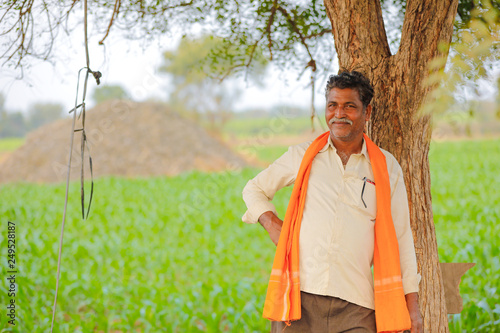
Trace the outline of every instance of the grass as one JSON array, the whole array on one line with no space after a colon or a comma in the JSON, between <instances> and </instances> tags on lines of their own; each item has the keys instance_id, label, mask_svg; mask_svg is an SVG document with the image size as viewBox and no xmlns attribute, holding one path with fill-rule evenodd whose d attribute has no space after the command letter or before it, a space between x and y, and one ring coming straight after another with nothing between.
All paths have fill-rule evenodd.
<instances>
[{"instance_id":1,"label":"grass","mask_svg":"<svg viewBox=\"0 0 500 333\"><path fill-rule=\"evenodd\" d=\"M498 296L500 291L500 251L498 247L498 236L500 232L500 178L497 172L500 161L500 140L485 140L442 143L436 144L431 151L430 157L432 181L433 210L441 262L476 262L475 266L463 276L460 288L464 303L464 309L461 314L450 316L450 328L452 332L500 332L500 305Z\"/></svg>"},{"instance_id":2,"label":"grass","mask_svg":"<svg viewBox=\"0 0 500 333\"><path fill-rule=\"evenodd\" d=\"M71 186L69 209L65 231L62 268L55 332L267 332L270 324L261 318L261 314L274 248L263 229L257 225L245 225L240 219L246 208L241 198L242 187L260 170L246 169L233 173L207 174L194 172L171 178L123 179L110 177L97 180L92 211L87 221L81 221L79 209L79 186L75 182ZM464 309L460 315L449 316L451 332L498 332L500 328L500 309L498 298L500 268L498 244L500 209L500 177L495 173L500 160L500 141L484 141L434 143L430 152L433 205L441 262L474 262L478 263L462 279L461 290L464 300ZM5 307L7 303L6 258L4 250L1 268L0 297L0 332L45 332L49 329L54 294L59 234L64 196L64 185L13 184L0 186L0 242L2 249L6 248L7 220L16 222L18 273L17 324L14 328L6 323ZM284 214L290 188L274 197L278 212ZM273 147L269 150L261 149L260 154L270 161L285 151L287 147Z\"/></svg>"},{"instance_id":3,"label":"grass","mask_svg":"<svg viewBox=\"0 0 500 333\"><path fill-rule=\"evenodd\" d=\"M24 143L25 139L26 138L4 138L0 139L0 153L13 151L19 147Z\"/></svg>"},{"instance_id":4,"label":"grass","mask_svg":"<svg viewBox=\"0 0 500 333\"><path fill-rule=\"evenodd\" d=\"M261 317L261 309L273 247L260 227L244 225L240 218L245 208L240 195L246 180L256 175L257 170L245 170L237 174L212 174L192 173L173 178L160 178L129 180L110 178L98 180L95 185L95 198L90 220L80 221L78 203L79 187L72 183L68 218L66 224L56 332L130 331L152 332L227 331L258 332L268 325ZM6 246L5 240L7 220L17 222L18 288L18 325L13 332L45 332L49 329L55 282L58 241L64 193L64 185L43 185L19 184L2 187L2 201L0 205L2 247ZM7 301L6 280L2 279L0 290L0 302L3 306ZM7 328L5 316L1 316L0 327ZM2 265L2 277L6 276L6 267Z\"/></svg>"}]
</instances>

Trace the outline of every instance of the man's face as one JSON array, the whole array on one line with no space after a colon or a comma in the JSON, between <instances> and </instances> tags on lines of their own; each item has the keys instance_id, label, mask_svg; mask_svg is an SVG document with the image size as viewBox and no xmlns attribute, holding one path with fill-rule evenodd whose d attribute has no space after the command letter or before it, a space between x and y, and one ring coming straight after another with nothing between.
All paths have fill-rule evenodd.
<instances>
[{"instance_id":1,"label":"man's face","mask_svg":"<svg viewBox=\"0 0 500 333\"><path fill-rule=\"evenodd\" d=\"M361 139L364 128L365 122L369 119L371 111L371 105L368 105L364 111L363 106L357 89L346 88L346 89L333 88L328 94L325 115L326 121L330 130L331 136L333 141L352 142Z\"/></svg>"}]
</instances>

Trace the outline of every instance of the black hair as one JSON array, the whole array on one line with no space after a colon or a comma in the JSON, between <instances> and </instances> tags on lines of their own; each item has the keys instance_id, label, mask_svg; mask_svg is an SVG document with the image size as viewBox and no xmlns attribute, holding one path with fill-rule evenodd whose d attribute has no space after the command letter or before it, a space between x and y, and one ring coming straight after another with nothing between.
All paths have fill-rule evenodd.
<instances>
[{"instance_id":1,"label":"black hair","mask_svg":"<svg viewBox=\"0 0 500 333\"><path fill-rule=\"evenodd\" d=\"M349 88L357 90L364 108L368 106L373 98L374 92L373 88L370 82L362 73L355 71L350 72L346 71L343 71L337 75L331 75L328 80L325 91L326 98L328 98L328 95L332 88L344 89Z\"/></svg>"}]
</instances>

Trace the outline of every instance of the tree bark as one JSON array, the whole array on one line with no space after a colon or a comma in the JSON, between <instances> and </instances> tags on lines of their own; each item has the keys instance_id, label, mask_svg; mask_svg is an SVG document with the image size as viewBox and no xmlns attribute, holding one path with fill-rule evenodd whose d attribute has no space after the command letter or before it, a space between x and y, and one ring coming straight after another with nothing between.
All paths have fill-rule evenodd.
<instances>
[{"instance_id":1,"label":"tree bark","mask_svg":"<svg viewBox=\"0 0 500 333\"><path fill-rule=\"evenodd\" d=\"M432 212L428 155L431 136L430 115L422 115L418 112L430 89L422 84L429 72L428 64L434 57L439 55L438 44L442 42L450 44L453 28L453 21L457 12L458 0L408 0L406 8L400 47L396 55L391 55L387 39L379 0L325 0L326 11L332 24L332 30L341 70L357 70L367 75L374 87L375 95L372 104L372 113L368 128L369 135L378 145L392 153L401 165L405 178L409 201L412 232L414 237L419 272L422 276L419 294L419 302L424 322L424 332L448 332L447 311L441 274Z\"/></svg>"}]
</instances>

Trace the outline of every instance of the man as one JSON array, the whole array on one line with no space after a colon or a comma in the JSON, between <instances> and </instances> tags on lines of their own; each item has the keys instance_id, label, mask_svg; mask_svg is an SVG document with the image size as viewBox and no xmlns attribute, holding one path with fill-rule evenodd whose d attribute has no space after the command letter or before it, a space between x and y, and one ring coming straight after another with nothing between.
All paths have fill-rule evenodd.
<instances>
[{"instance_id":1,"label":"man","mask_svg":"<svg viewBox=\"0 0 500 333\"><path fill-rule=\"evenodd\" d=\"M353 332L401 331L411 328L411 333L422 332L422 324L417 295L420 276L417 272L416 259L409 219L408 201L401 168L393 156L375 146L363 132L371 113L372 85L362 74L354 71L331 76L326 87L326 105L325 116L329 131L312 142L292 146L284 155L247 183L243 191L243 198L248 208L242 219L248 223L260 223L268 233L273 243L278 246L268 289L263 316L272 320L272 332L339 332ZM271 201L277 190L295 184L284 223L278 216ZM373 263L375 282L371 269Z\"/></svg>"}]
</instances>

